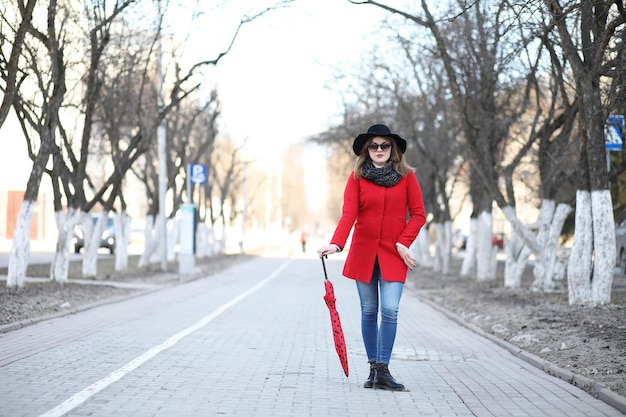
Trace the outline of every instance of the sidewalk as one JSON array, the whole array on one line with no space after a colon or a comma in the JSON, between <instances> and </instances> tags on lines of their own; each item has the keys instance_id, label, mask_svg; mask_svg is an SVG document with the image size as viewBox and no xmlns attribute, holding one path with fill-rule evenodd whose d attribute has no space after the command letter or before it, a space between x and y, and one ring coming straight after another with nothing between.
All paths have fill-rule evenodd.
<instances>
[{"instance_id":1,"label":"sidewalk","mask_svg":"<svg viewBox=\"0 0 626 417\"><path fill-rule=\"evenodd\" d=\"M337 258L327 261L328 274L333 282L348 348L350 376L345 378L334 349L329 314L323 299L323 274L319 259L258 258L204 279L88 310L79 314L47 321L0 336L0 416L220 416L414 416L579 417L624 416L621 412L572 385L529 364L498 345L451 320L407 290L401 304L398 334L390 370L411 392L390 392L361 388L369 370L361 340L358 298L352 281L340 277L342 262Z\"/></svg>"}]
</instances>

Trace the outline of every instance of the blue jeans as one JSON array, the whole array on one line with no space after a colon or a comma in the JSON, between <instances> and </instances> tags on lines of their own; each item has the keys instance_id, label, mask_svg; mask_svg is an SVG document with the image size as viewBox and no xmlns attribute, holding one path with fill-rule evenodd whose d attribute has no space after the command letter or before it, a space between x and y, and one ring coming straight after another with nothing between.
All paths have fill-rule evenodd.
<instances>
[{"instance_id":1,"label":"blue jeans","mask_svg":"<svg viewBox=\"0 0 626 417\"><path fill-rule=\"evenodd\" d=\"M369 362L375 361L379 363L389 364L390 359L395 339L397 327L398 308L404 284L400 282L389 282L382 279L378 260L376 260L370 283L356 282L361 304L361 329L366 352ZM380 326L378 324L379 288L380 292L381 319Z\"/></svg>"}]
</instances>

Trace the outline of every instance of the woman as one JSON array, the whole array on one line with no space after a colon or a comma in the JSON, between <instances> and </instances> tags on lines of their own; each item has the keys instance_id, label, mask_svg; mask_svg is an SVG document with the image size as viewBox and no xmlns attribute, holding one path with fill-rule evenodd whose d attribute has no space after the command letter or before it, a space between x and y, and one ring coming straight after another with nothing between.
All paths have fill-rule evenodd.
<instances>
[{"instance_id":1,"label":"woman","mask_svg":"<svg viewBox=\"0 0 626 417\"><path fill-rule=\"evenodd\" d=\"M425 216L421 190L413 170L403 160L407 142L384 125L378 124L370 127L367 132L357 136L353 143L353 150L358 158L345 188L342 215L330 243L318 248L320 258L343 250L353 225L354 232L343 271L343 275L356 281L361 307L361 325L364 344L370 366L370 374L363 387L399 391L404 390L404 386L396 381L389 372L388 367L396 334L398 309L401 296L408 269L413 269L417 264L408 249L425 223ZM378 326L379 292L380 301L381 322Z\"/></svg>"}]
</instances>

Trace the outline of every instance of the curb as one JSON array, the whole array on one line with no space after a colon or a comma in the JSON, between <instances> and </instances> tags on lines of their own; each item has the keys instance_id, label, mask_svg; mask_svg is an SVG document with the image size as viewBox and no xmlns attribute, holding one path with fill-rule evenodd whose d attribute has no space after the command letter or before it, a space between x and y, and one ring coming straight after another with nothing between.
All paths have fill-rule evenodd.
<instances>
[{"instance_id":1,"label":"curb","mask_svg":"<svg viewBox=\"0 0 626 417\"><path fill-rule=\"evenodd\" d=\"M459 316L449 311L427 299L416 294L418 299L464 327L502 347L515 356L538 368L551 375L559 378L589 393L625 414L626 414L626 397L619 395L603 384L597 382L587 377L573 373L522 349L508 342L486 332L474 325L466 321Z\"/></svg>"},{"instance_id":2,"label":"curb","mask_svg":"<svg viewBox=\"0 0 626 417\"><path fill-rule=\"evenodd\" d=\"M80 285L95 285L112 286L120 288L132 289L136 291L129 294L123 295L85 304L55 313L15 322L3 325L0 325L0 334L6 333L45 321L70 315L79 313L103 305L116 303L140 296L149 293L162 290L166 288L183 284L193 281L206 278L212 275L203 273L200 268L192 274L183 277L179 274L175 274L176 278L160 284L153 284L129 283L117 281L97 281L81 279L71 279L71 282ZM45 282L50 280L46 278L27 278L31 281L40 281ZM3 279L0 274L0 281Z\"/></svg>"}]
</instances>

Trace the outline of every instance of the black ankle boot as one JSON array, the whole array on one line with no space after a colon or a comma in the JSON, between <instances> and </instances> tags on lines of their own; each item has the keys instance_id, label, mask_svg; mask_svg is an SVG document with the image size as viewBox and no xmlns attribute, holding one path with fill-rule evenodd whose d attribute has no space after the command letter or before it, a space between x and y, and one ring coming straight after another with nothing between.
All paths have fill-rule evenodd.
<instances>
[{"instance_id":1,"label":"black ankle boot","mask_svg":"<svg viewBox=\"0 0 626 417\"><path fill-rule=\"evenodd\" d=\"M378 363L376 366L376 370L375 377L373 383L373 388L394 391L404 391L405 387L401 384L395 381L395 380L391 375L388 369L388 364Z\"/></svg>"},{"instance_id":2,"label":"black ankle boot","mask_svg":"<svg viewBox=\"0 0 626 417\"><path fill-rule=\"evenodd\" d=\"M370 367L370 371L369 376L368 378L364 384L364 388L372 388L373 386L376 373L376 367L377 363L375 361L371 361L370 363L369 361Z\"/></svg>"}]
</instances>

